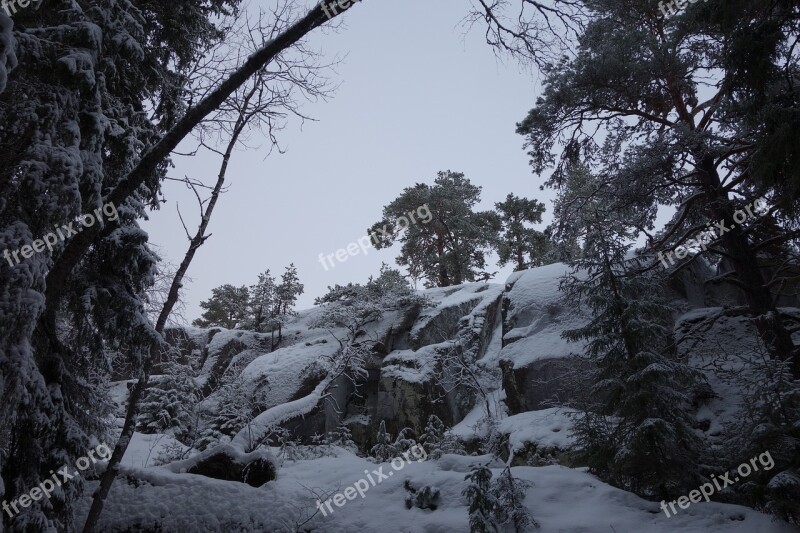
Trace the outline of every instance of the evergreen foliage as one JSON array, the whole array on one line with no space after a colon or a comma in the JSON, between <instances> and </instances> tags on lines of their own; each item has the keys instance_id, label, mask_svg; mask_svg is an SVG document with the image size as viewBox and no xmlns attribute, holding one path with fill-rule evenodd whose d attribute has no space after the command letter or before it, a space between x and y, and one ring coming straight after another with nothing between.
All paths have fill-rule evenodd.
<instances>
[{"instance_id":1,"label":"evergreen foliage","mask_svg":"<svg viewBox=\"0 0 800 533\"><path fill-rule=\"evenodd\" d=\"M490 491L492 474L491 470L486 465L478 465L464 479L470 483L463 493L468 502L470 532L477 533L484 533L497 532L498 530L493 521L493 517L497 511L499 503Z\"/></svg>"},{"instance_id":2,"label":"evergreen foliage","mask_svg":"<svg viewBox=\"0 0 800 533\"><path fill-rule=\"evenodd\" d=\"M433 185L419 183L412 187L406 188L400 196L383 209L383 219L372 226L368 232L376 237L375 247L379 249L388 247L398 240L402 243L398 264L407 267L414 279L424 278L426 287L445 287L486 278L486 255L491 249L500 229L500 221L498 215L492 211L475 212L474 208L480 201L481 187L475 186L461 173L447 171L438 173ZM426 204L432 217L429 222L412 224L402 233L396 222Z\"/></svg>"},{"instance_id":3,"label":"evergreen foliage","mask_svg":"<svg viewBox=\"0 0 800 533\"><path fill-rule=\"evenodd\" d=\"M631 229L642 217L602 192L595 177L583 166L570 171L583 185L594 184L592 199L584 202L571 220L573 228L583 228L584 258L572 263L573 271L562 283L568 300L590 310L592 317L588 325L562 333L567 340L585 343L585 353L595 364L597 369L584 413L576 420L575 433L584 458L592 470L611 483L647 497L664 499L681 494L698 483L701 444L694 431L691 392L701 381L700 374L676 359L672 342L673 310L664 299L664 280L658 276L661 271L643 269L646 260L629 256L633 235ZM558 201L563 204L576 200L562 195Z\"/></svg>"},{"instance_id":4,"label":"evergreen foliage","mask_svg":"<svg viewBox=\"0 0 800 533\"><path fill-rule=\"evenodd\" d=\"M499 257L498 265L502 267L509 263L515 263L515 271L519 271L545 264L549 248L549 241L544 233L528 227L525 224L541 224L545 207L543 203L532 199L520 198L512 193L507 196L506 200L495 204L502 225L502 229L496 246Z\"/></svg>"},{"instance_id":5,"label":"evergreen foliage","mask_svg":"<svg viewBox=\"0 0 800 533\"><path fill-rule=\"evenodd\" d=\"M201 328L222 327L228 329L235 329L246 322L248 315L248 307L250 298L249 290L246 286L238 287L228 284L212 289L212 297L208 300L200 303L200 307L205 310L201 318L194 320L193 325Z\"/></svg>"},{"instance_id":6,"label":"evergreen foliage","mask_svg":"<svg viewBox=\"0 0 800 533\"><path fill-rule=\"evenodd\" d=\"M386 421L382 420L375 438L376 443L370 450L370 455L376 459L380 463L389 461L398 456L398 450L392 442L391 437L387 432L385 422Z\"/></svg>"},{"instance_id":7,"label":"evergreen foliage","mask_svg":"<svg viewBox=\"0 0 800 533\"><path fill-rule=\"evenodd\" d=\"M435 415L430 415L428 419L427 424L419 440L428 455L431 459L438 459L445 454L465 455L465 451L463 445L459 439L450 433L444 423Z\"/></svg>"},{"instance_id":8,"label":"evergreen foliage","mask_svg":"<svg viewBox=\"0 0 800 533\"><path fill-rule=\"evenodd\" d=\"M4 10L2 17L2 79L0 83L0 144L3 148L0 185L0 249L16 250L64 225L81 228L79 217L101 211L108 204L108 195L186 108L186 76L207 48L222 37L221 16L237 7L238 0L202 0L195 2L69 2L60 0L18 9L12 25ZM7 262L0 264L0 385L4 406L0 418L4 433L0 466L4 499L14 500L70 460L84 455L92 439L105 437L108 403L104 385L110 372L111 354L124 354L135 367L157 338L143 308L147 290L152 283L157 260L136 220L144 218L145 207L158 205L160 184L170 163L162 160L131 195L93 223L103 230L82 256L64 258L64 241L10 268ZM2 517L9 529L34 531L67 530L73 526L69 505L84 486L78 479L50 499L34 502L28 510L14 518ZM74 265L53 275L54 266Z\"/></svg>"},{"instance_id":9,"label":"evergreen foliage","mask_svg":"<svg viewBox=\"0 0 800 533\"><path fill-rule=\"evenodd\" d=\"M247 318L244 325L246 329L262 333L271 330L274 325L274 320L277 307L277 289L274 277L271 276L269 270L259 275L258 282L249 288L249 297L247 314Z\"/></svg>"}]
</instances>

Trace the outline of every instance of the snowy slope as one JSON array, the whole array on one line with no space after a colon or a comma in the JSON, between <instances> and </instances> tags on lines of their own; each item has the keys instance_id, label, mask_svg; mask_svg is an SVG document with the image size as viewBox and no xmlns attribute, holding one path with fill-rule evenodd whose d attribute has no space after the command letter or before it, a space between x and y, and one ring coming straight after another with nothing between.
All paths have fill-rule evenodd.
<instances>
[{"instance_id":1,"label":"snowy slope","mask_svg":"<svg viewBox=\"0 0 800 533\"><path fill-rule=\"evenodd\" d=\"M123 473L136 477L138 485L123 481L113 487L99 530L110 533L125 531L208 532L291 532L302 521L306 531L333 533L369 532L382 533L445 533L469 532L466 501L462 493L467 486L464 477L470 465L490 462L490 457L443 456L439 461L412 462L396 472L389 463L382 464L384 475L393 474L366 490L364 499L357 495L340 508L332 504L333 513L314 515L318 497L344 490L381 466L337 448L336 456L296 462L286 461L278 473L278 479L259 488L187 474L175 474L163 468L128 469ZM529 481L525 504L540 524L542 533L571 532L662 533L675 532L788 533L795 530L789 526L772 522L770 517L743 507L714 503L698 503L668 519L657 504L609 486L583 471L557 466L542 467L516 467L511 470L515 477ZM429 485L440 490L440 504L436 511L405 508L406 480L415 488ZM89 505L85 499L78 508L77 517L82 517Z\"/></svg>"},{"instance_id":2,"label":"snowy slope","mask_svg":"<svg viewBox=\"0 0 800 533\"><path fill-rule=\"evenodd\" d=\"M307 460L279 460L277 479L259 487L179 472L178 465L152 467L152 456L171 441L166 437L137 434L124 462L124 474L113 488L100 529L104 531L218 531L409 532L469 532L467 502L463 492L471 465L489 463L496 477L503 465L490 457L445 455L437 461L413 462L392 475L326 516L318 513L316 503L354 484L380 466L343 449L329 446L305 451ZM536 382L551 362L574 361L582 346L561 339L563 330L582 326L588 319L565 303L557 285L568 269L558 264L513 274L505 286L479 283L424 291L434 304L410 317L402 313L389 313L365 332L372 339L381 339L387 349L374 371L380 376L378 402L383 407L392 402L391 385L398 380L423 393L443 352L459 341L472 346L480 365L486 368L488 403L498 420L498 431L507 436L517 464L525 464L527 450L565 450L573 446L571 412L562 407L543 408L508 414L506 378L501 379L499 366L506 361L521 373L523 387L543 387ZM553 466L514 466L513 476L528 481L525 504L545 533L640 532L790 532L796 529L746 507L715 503L696 503L669 519L657 504L610 486L581 469ZM271 354L241 332L219 332L208 347L204 370L207 374L233 339L245 339L243 352L234 356L250 361L241 373L247 383L267 383L269 410L255 419L258 424L268 424L303 402L307 413L314 407L326 382L314 373L322 359L335 353L344 332L309 328L321 311L317 308L301 312L284 330L285 345ZM709 434L717 433L723 422L737 415L741 392L724 377L747 368L755 349L745 341L753 338L752 327L739 317L724 317L722 308L698 309L680 317L676 326L677 348L697 365L724 370L707 375L716 395L697 416L710 422ZM455 420L452 433L470 441L484 430L485 405L481 400ZM436 511L406 507L406 481L416 488L428 485L441 491ZM344 404L341 416L364 425L375 424L374 409L350 410ZM696 339L692 332L708 323L711 340ZM125 382L114 388L116 398L125 397ZM78 507L78 517L88 509L87 499ZM203 330L191 332L193 338L200 338ZM319 457L326 450L334 456ZM384 473L393 469L384 463Z\"/></svg>"}]
</instances>

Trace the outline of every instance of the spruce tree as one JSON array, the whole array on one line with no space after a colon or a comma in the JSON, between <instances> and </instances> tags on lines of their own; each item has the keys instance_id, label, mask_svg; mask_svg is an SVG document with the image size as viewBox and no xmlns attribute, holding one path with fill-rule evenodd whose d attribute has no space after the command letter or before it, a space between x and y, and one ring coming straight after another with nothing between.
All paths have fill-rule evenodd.
<instances>
[{"instance_id":1,"label":"spruce tree","mask_svg":"<svg viewBox=\"0 0 800 533\"><path fill-rule=\"evenodd\" d=\"M396 453L395 458L408 451L417 445L416 440L408 435L412 432L411 428L403 428L398 434L393 445Z\"/></svg>"},{"instance_id":2,"label":"spruce tree","mask_svg":"<svg viewBox=\"0 0 800 533\"><path fill-rule=\"evenodd\" d=\"M423 446L427 453L431 458L436 459L432 454L438 450L444 438L446 428L444 423L435 415L430 415L425 428L420 438L420 442Z\"/></svg>"},{"instance_id":3,"label":"spruce tree","mask_svg":"<svg viewBox=\"0 0 800 533\"><path fill-rule=\"evenodd\" d=\"M0 248L14 251L66 225L65 238L15 265L0 263L0 388L5 406L0 418L6 436L0 460L0 492L12 502L71 459L83 456L94 438L102 438L107 429L108 402L105 388L111 358L126 357L135 369L163 339L147 319L143 304L158 260L139 224L147 209L161 204L160 187L170 165L169 156L182 140L252 76L310 32L328 22L320 5L290 24L281 16L274 36L234 72L215 72L213 82L194 92L188 80L209 64L206 54L223 40L230 13L237 11L239 0L207 0L167 2L55 2L8 5L15 10L13 23L3 8L0 20L0 143L3 147L0 186ZM15 530L71 530L74 526L69 506L84 484L76 479L50 498L33 502L28 510L12 519L3 515L4 524ZM114 217L95 215L93 226L88 216L109 207L115 207Z\"/></svg>"},{"instance_id":4,"label":"spruce tree","mask_svg":"<svg viewBox=\"0 0 800 533\"><path fill-rule=\"evenodd\" d=\"M370 455L375 458L378 462L386 462L398 456L397 450L392 442L391 438L386 429L385 421L381 420L378 431L376 435L376 443L370 450Z\"/></svg>"},{"instance_id":5,"label":"spruce tree","mask_svg":"<svg viewBox=\"0 0 800 533\"><path fill-rule=\"evenodd\" d=\"M431 459L438 459L444 454L451 454L464 455L465 451L462 443L456 436L452 434L441 420L435 415L430 415L426 426L420 438L420 443L424 448L426 452Z\"/></svg>"},{"instance_id":6,"label":"spruce tree","mask_svg":"<svg viewBox=\"0 0 800 533\"><path fill-rule=\"evenodd\" d=\"M142 401L137 427L140 432L148 434L170 434L184 444L193 444L193 438L197 432L197 410L201 395L199 389L193 379L191 369L175 363L167 366L167 373L160 381L155 381L147 391Z\"/></svg>"},{"instance_id":7,"label":"spruce tree","mask_svg":"<svg viewBox=\"0 0 800 533\"><path fill-rule=\"evenodd\" d=\"M104 382L111 370L109 359L98 354L114 354L136 365L157 336L147 320L143 303L158 261L138 223L147 206L158 205L160 186L169 164L163 160L138 176L140 186L112 204L107 196L138 163L143 153L169 129L185 108L186 75L206 48L221 37L218 17L239 3L235 0L204 0L188 3L96 2L88 4L61 1L18 8L11 22L3 9L0 96L0 144L3 148L0 186L0 249L15 250L66 225L80 233L61 240L16 265L0 264L0 382L4 405L0 418L5 434L0 470L3 498L12 502L71 459L83 456L93 439L105 436L108 405ZM74 526L69 506L84 485L77 479L51 498L33 502L28 510L12 519L4 515L3 523L13 530L67 530ZM80 253L66 254L67 247L82 238L90 240Z\"/></svg>"},{"instance_id":8,"label":"spruce tree","mask_svg":"<svg viewBox=\"0 0 800 533\"><path fill-rule=\"evenodd\" d=\"M524 504L528 483L514 478L511 472L511 468L507 466L503 471L492 483L490 490L497 503L495 515L495 521L503 530L512 530L516 533L527 533L538 529L539 525Z\"/></svg>"},{"instance_id":9,"label":"spruce tree","mask_svg":"<svg viewBox=\"0 0 800 533\"><path fill-rule=\"evenodd\" d=\"M591 320L583 327L566 331L562 335L572 342L586 342L585 352L597 367L583 416L578 418L575 431L582 456L592 470L611 483L644 496L664 499L681 494L698 482L701 444L692 427L691 389L702 381L698 373L676 359L672 335L674 311L664 299L664 281L659 271L644 268L648 259L629 256L634 235L630 224L643 223L644 216L604 193L599 180L580 167L569 173L596 185L593 196L583 203L573 227L584 228L584 257L572 263L573 271L562 283L568 300L585 307L591 314Z\"/></svg>"},{"instance_id":10,"label":"spruce tree","mask_svg":"<svg viewBox=\"0 0 800 533\"><path fill-rule=\"evenodd\" d=\"M470 483L462 493L467 498L468 506L470 531L474 533L489 533L498 531L493 519L499 504L490 491L491 486L492 472L486 465L480 465L473 468L471 472L464 479Z\"/></svg>"}]
</instances>

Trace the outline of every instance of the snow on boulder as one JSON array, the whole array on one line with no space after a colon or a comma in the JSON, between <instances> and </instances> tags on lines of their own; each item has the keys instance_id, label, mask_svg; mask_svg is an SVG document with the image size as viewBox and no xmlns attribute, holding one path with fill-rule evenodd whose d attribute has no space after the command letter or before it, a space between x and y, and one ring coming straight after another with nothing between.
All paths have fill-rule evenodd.
<instances>
[{"instance_id":1,"label":"snow on boulder","mask_svg":"<svg viewBox=\"0 0 800 533\"><path fill-rule=\"evenodd\" d=\"M503 304L503 346L499 356L503 377L503 386L507 395L506 402L512 414L542 409L556 403L563 404L571 399L575 390L582 388L583 384L566 378L571 375L576 375L578 370L591 368L591 364L580 356L583 351L584 344L569 342L561 337L565 330L581 327L588 321L588 317L575 311L573 307L568 305L559 289L560 281L569 270L565 264L557 263L515 273L508 279Z\"/></svg>"},{"instance_id":2,"label":"snow on boulder","mask_svg":"<svg viewBox=\"0 0 800 533\"><path fill-rule=\"evenodd\" d=\"M168 464L167 469L176 473L182 473L195 474L215 479L245 483L254 487L259 487L275 479L277 470L275 458L269 451L261 449L248 453L244 453L233 446L227 445L221 445L188 459Z\"/></svg>"}]
</instances>

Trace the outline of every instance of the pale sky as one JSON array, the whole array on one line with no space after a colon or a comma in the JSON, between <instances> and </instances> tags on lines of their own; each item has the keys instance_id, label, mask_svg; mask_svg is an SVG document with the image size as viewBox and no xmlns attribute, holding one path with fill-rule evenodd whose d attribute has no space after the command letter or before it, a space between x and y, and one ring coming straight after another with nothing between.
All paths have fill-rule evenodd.
<instances>
[{"instance_id":1,"label":"pale sky","mask_svg":"<svg viewBox=\"0 0 800 533\"><path fill-rule=\"evenodd\" d=\"M417 182L432 183L438 170L461 171L475 184L483 187L481 209L488 209L511 193L544 201L548 207L546 222L550 220L552 191L539 191L542 180L531 173L521 137L515 133L515 126L536 102L538 73L526 71L512 60L499 60L485 42L481 25L465 35L460 22L469 10L469 1L443 0L365 0L348 11L338 32L316 30L309 40L311 46L322 51L328 60L347 54L332 80L341 84L331 101L306 105L302 111L318 120L302 126L295 119L279 138L287 153L274 153L265 159L268 143L264 142L261 149L238 150L234 155L228 175L229 192L221 197L208 230L213 235L197 254L189 273L193 280L185 292L189 322L200 315L199 302L209 297L213 288L226 283L251 286L268 267L277 276L293 261L306 288L298 303L298 309L307 308L332 285L366 281L385 262L394 266L400 247L360 254L326 271L319 261L319 253L330 254L365 235L367 228L381 218L382 207ZM196 203L183 185L168 181L164 188L168 202L145 225L153 243L159 246L163 257L176 264L183 257L188 243L175 209L178 201L192 233L198 217ZM213 185L219 166L219 156L202 156L193 158L176 157L172 177L192 176ZM511 269L505 268L494 281L504 282ZM261 0L266 7L274 0Z\"/></svg>"}]
</instances>

